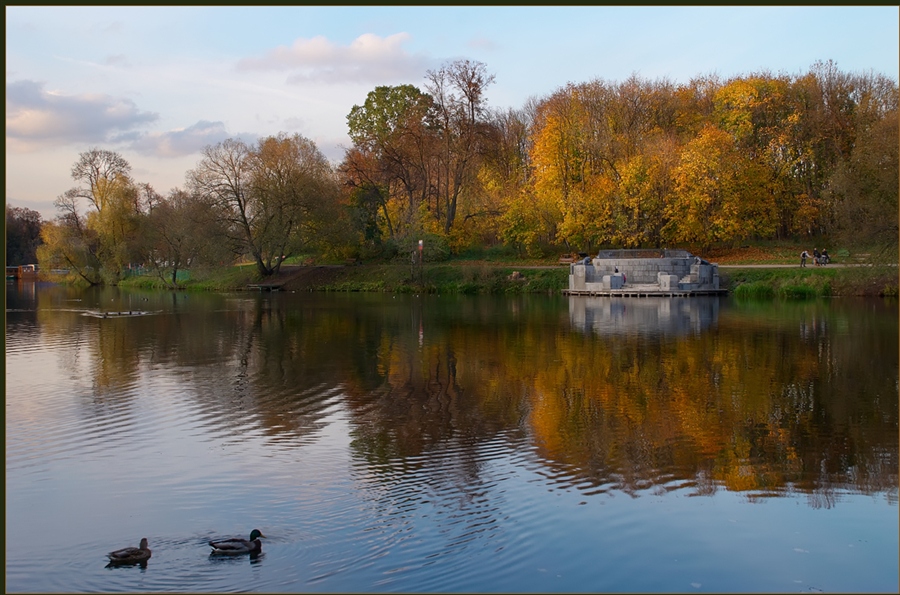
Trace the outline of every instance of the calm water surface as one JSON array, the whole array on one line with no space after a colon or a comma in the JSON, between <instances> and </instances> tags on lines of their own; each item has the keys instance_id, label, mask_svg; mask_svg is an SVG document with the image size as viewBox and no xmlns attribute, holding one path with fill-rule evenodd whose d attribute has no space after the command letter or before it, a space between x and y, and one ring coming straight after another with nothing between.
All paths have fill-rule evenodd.
<instances>
[{"instance_id":1,"label":"calm water surface","mask_svg":"<svg viewBox=\"0 0 900 595\"><path fill-rule=\"evenodd\" d=\"M303 591L326 592L898 592L898 310L896 302L844 300L794 303L733 302L732 298L632 299L289 293L194 294L105 290L79 291L54 285L6 284L6 590L17 592ZM247 536L254 527L266 534L261 557L219 560L208 556L210 537ZM105 552L139 543L146 536L154 553L146 567L106 568ZM101 318L91 313L132 310L147 315Z\"/></svg>"}]
</instances>

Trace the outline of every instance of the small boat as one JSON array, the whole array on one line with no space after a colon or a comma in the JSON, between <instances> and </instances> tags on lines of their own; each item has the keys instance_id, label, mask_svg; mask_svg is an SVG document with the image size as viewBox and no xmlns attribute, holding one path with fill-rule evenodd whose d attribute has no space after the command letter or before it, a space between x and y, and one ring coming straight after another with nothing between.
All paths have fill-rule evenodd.
<instances>
[{"instance_id":1,"label":"small boat","mask_svg":"<svg viewBox=\"0 0 900 595\"><path fill-rule=\"evenodd\" d=\"M209 545L213 548L211 555L228 555L257 554L261 552L261 546L260 537L266 537L257 529L253 529L248 540L239 538L235 538L222 540L209 541Z\"/></svg>"},{"instance_id":2,"label":"small boat","mask_svg":"<svg viewBox=\"0 0 900 595\"><path fill-rule=\"evenodd\" d=\"M147 538L142 538L139 547L129 547L120 549L107 554L111 564L116 565L138 564L146 561L151 557L152 553L148 546L148 542Z\"/></svg>"}]
</instances>

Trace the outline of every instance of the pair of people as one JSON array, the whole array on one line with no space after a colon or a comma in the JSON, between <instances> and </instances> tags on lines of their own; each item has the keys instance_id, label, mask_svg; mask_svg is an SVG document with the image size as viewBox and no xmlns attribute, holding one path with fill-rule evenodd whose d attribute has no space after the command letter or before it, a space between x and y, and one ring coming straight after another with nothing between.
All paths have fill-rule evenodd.
<instances>
[{"instance_id":1,"label":"pair of people","mask_svg":"<svg viewBox=\"0 0 900 595\"><path fill-rule=\"evenodd\" d=\"M824 250L820 253L817 248L814 248L813 255L815 265L818 266L822 265L823 266L829 262L830 258L828 255L827 250L823 249Z\"/></svg>"},{"instance_id":2,"label":"pair of people","mask_svg":"<svg viewBox=\"0 0 900 595\"><path fill-rule=\"evenodd\" d=\"M813 254L813 258L815 266L825 265L830 261L830 257L825 249L820 253L818 249L814 247ZM806 267L806 262L809 257L808 251L804 250L800 254L801 260L800 267Z\"/></svg>"}]
</instances>

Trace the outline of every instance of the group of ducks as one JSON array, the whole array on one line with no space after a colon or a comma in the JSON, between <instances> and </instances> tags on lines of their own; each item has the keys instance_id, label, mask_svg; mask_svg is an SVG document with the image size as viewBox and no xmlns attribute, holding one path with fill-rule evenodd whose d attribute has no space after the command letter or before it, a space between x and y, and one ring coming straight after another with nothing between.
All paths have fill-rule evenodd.
<instances>
[{"instance_id":1,"label":"group of ducks","mask_svg":"<svg viewBox=\"0 0 900 595\"><path fill-rule=\"evenodd\" d=\"M254 529L249 536L249 540L237 538L213 541L209 541L209 545L213 548L211 554L216 555L260 554L261 550L260 537L266 538L258 529ZM143 563L150 559L152 553L148 546L148 538L142 538L139 547L128 547L111 552L107 555L112 565L126 565Z\"/></svg>"}]
</instances>

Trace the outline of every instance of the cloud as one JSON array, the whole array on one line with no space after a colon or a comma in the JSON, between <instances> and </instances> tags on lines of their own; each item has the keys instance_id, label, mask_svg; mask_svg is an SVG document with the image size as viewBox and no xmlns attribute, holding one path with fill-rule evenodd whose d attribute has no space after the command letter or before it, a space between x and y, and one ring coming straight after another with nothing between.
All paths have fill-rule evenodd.
<instances>
[{"instance_id":1,"label":"cloud","mask_svg":"<svg viewBox=\"0 0 900 595\"><path fill-rule=\"evenodd\" d=\"M116 138L116 142L128 143L130 148L141 154L163 157L178 157L198 153L208 145L214 145L230 137L223 122L199 121L190 127L159 133L135 134L124 134Z\"/></svg>"},{"instance_id":2,"label":"cloud","mask_svg":"<svg viewBox=\"0 0 900 595\"><path fill-rule=\"evenodd\" d=\"M27 80L21 80L6 84L6 133L8 142L21 151L62 143L97 143L108 142L115 133L128 130L158 120L158 114L140 111L132 100L100 94L64 95L60 93L44 91L44 83Z\"/></svg>"},{"instance_id":3,"label":"cloud","mask_svg":"<svg viewBox=\"0 0 900 595\"><path fill-rule=\"evenodd\" d=\"M498 50L499 46L492 40L486 37L477 37L470 40L467 44L468 47L475 50L480 50L491 51Z\"/></svg>"},{"instance_id":4,"label":"cloud","mask_svg":"<svg viewBox=\"0 0 900 595\"><path fill-rule=\"evenodd\" d=\"M286 71L291 73L286 82L293 84L315 82L334 84L339 83L383 82L398 80L421 79L428 67L429 60L420 55L410 54L401 47L411 36L406 33L398 33L384 38L371 34L360 35L349 46L339 46L320 36L309 39L299 38L290 46L279 46L259 57L240 60L235 67L240 71Z\"/></svg>"}]
</instances>

